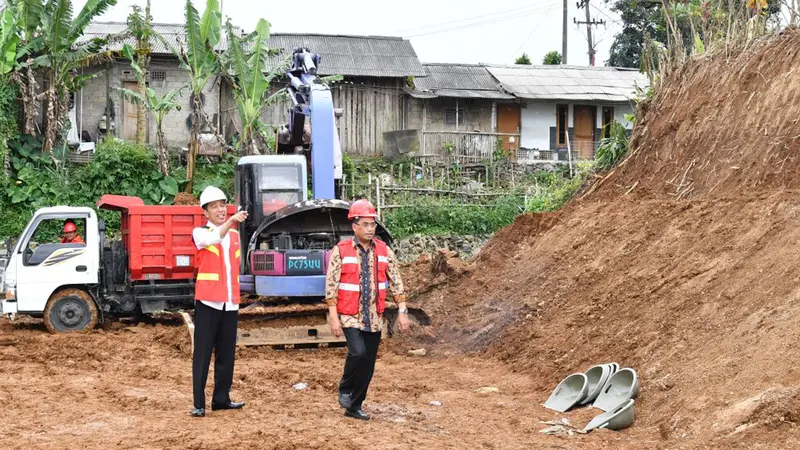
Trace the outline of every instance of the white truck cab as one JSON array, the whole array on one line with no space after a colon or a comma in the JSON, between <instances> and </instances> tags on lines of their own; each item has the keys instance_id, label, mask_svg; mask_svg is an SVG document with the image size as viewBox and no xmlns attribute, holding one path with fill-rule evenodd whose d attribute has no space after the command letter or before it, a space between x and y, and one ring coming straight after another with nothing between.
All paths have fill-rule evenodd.
<instances>
[{"instance_id":1,"label":"white truck cab","mask_svg":"<svg viewBox=\"0 0 800 450\"><path fill-rule=\"evenodd\" d=\"M55 327L57 332L84 329L88 323L97 322L98 310L96 300L90 296L91 287L98 285L100 262L100 250L98 216L92 208L57 206L39 209L30 220L10 252L3 279L5 297L0 303L0 313L12 317L16 314L24 314L34 316L45 316L45 323L49 328ZM60 243L60 235L64 224L69 218L77 225L79 234L86 243Z\"/></svg>"}]
</instances>

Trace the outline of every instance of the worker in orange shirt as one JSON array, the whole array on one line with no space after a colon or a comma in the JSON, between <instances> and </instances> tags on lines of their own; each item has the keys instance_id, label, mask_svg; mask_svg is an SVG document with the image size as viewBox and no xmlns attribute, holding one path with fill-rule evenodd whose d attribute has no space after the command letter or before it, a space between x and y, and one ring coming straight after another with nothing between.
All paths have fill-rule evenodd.
<instances>
[{"instance_id":1,"label":"worker in orange shirt","mask_svg":"<svg viewBox=\"0 0 800 450\"><path fill-rule=\"evenodd\" d=\"M76 224L69 218L64 225L63 232L63 236L60 242L61 243L86 244L82 237L78 232Z\"/></svg>"}]
</instances>

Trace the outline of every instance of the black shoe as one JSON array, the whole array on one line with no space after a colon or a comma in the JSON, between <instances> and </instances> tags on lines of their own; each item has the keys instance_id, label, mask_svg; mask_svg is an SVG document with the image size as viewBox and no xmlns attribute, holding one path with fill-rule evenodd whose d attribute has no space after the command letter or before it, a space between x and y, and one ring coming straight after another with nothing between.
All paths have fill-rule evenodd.
<instances>
[{"instance_id":1,"label":"black shoe","mask_svg":"<svg viewBox=\"0 0 800 450\"><path fill-rule=\"evenodd\" d=\"M349 409L352 407L352 403L351 394L343 393L339 393L339 403L341 407L345 409Z\"/></svg>"},{"instance_id":2,"label":"black shoe","mask_svg":"<svg viewBox=\"0 0 800 450\"><path fill-rule=\"evenodd\" d=\"M350 417L361 420L370 420L370 416L360 408L356 409L347 409L344 414L345 416Z\"/></svg>"},{"instance_id":3,"label":"black shoe","mask_svg":"<svg viewBox=\"0 0 800 450\"><path fill-rule=\"evenodd\" d=\"M204 417L205 415L205 409L203 408L193 408L191 415L194 417Z\"/></svg>"},{"instance_id":4,"label":"black shoe","mask_svg":"<svg viewBox=\"0 0 800 450\"><path fill-rule=\"evenodd\" d=\"M212 407L212 411L221 410L236 409L240 409L244 407L245 406L245 402L229 402L228 404L218 405L212 404L211 409Z\"/></svg>"}]
</instances>

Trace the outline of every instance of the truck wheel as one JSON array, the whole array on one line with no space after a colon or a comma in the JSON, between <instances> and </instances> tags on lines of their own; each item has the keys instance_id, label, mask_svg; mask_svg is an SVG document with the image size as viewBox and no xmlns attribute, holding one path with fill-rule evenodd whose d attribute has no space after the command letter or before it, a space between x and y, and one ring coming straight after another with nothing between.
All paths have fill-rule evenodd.
<instances>
[{"instance_id":1,"label":"truck wheel","mask_svg":"<svg viewBox=\"0 0 800 450\"><path fill-rule=\"evenodd\" d=\"M85 332L91 331L98 322L98 311L95 303L88 293L80 289L68 288L55 293L49 300L44 311L44 323L50 333Z\"/></svg>"}]
</instances>

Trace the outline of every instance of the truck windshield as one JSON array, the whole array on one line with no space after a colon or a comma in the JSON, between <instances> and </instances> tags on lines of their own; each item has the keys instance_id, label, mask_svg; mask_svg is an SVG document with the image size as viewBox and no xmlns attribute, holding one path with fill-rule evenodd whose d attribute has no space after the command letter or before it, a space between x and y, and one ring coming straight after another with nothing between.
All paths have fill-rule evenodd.
<instances>
[{"instance_id":1,"label":"truck windshield","mask_svg":"<svg viewBox=\"0 0 800 450\"><path fill-rule=\"evenodd\" d=\"M301 201L302 185L302 180L301 167L298 165L263 165L260 169L259 183L258 188L261 195L262 203L279 202L287 204L292 204Z\"/></svg>"}]
</instances>

